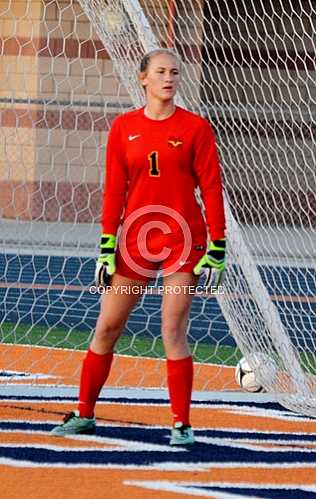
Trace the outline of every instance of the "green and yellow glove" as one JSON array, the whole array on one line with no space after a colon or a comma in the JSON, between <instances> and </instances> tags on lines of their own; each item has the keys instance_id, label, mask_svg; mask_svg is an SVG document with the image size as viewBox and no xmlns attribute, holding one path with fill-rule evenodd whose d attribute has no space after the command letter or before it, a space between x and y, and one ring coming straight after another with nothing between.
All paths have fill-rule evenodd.
<instances>
[{"instance_id":1,"label":"green and yellow glove","mask_svg":"<svg viewBox=\"0 0 316 499\"><path fill-rule=\"evenodd\" d=\"M110 277L115 273L115 256L116 236L109 234L101 234L100 255L97 260L95 274L95 281L97 287L102 286L107 287L105 286L109 285Z\"/></svg>"},{"instance_id":2,"label":"green and yellow glove","mask_svg":"<svg viewBox=\"0 0 316 499\"><path fill-rule=\"evenodd\" d=\"M206 279L205 286L211 286L217 288L221 284L224 274L226 263L225 259L226 245L226 240L227 239L223 238L219 240L210 241L207 253L203 256L194 268L192 272L196 275L202 274L202 272L206 273Z\"/></svg>"}]
</instances>

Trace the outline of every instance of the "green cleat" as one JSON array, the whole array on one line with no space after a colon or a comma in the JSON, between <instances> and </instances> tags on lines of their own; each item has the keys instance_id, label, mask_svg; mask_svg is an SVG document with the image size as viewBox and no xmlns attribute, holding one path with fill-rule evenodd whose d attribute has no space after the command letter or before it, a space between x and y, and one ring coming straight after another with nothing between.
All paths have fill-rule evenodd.
<instances>
[{"instance_id":1,"label":"green cleat","mask_svg":"<svg viewBox=\"0 0 316 499\"><path fill-rule=\"evenodd\" d=\"M171 434L170 445L191 445L195 443L193 431L191 427L192 426L183 425L183 423L181 422L176 422L174 426L171 431Z\"/></svg>"},{"instance_id":2,"label":"green cleat","mask_svg":"<svg viewBox=\"0 0 316 499\"><path fill-rule=\"evenodd\" d=\"M50 431L52 436L62 437L70 435L83 434L87 434L91 435L96 433L96 423L95 418L88 418L80 417L78 411L67 414L64 418L63 424L55 427Z\"/></svg>"}]
</instances>

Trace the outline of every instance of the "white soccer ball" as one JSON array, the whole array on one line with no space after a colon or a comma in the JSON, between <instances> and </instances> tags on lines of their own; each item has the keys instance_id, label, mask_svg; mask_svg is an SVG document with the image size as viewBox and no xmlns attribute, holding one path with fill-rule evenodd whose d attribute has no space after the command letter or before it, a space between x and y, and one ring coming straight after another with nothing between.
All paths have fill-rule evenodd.
<instances>
[{"instance_id":1,"label":"white soccer ball","mask_svg":"<svg viewBox=\"0 0 316 499\"><path fill-rule=\"evenodd\" d=\"M264 389L261 385L256 379L255 373L244 356L238 363L236 367L235 374L235 378L238 385L244 390L249 392L256 393L264 391Z\"/></svg>"}]
</instances>

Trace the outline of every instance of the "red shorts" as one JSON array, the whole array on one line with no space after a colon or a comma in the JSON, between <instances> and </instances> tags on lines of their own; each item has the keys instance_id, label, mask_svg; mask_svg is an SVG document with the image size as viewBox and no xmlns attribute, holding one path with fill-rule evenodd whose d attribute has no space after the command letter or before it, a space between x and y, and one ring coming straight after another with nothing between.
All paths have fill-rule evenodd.
<instances>
[{"instance_id":1,"label":"red shorts","mask_svg":"<svg viewBox=\"0 0 316 499\"><path fill-rule=\"evenodd\" d=\"M171 246L170 243L167 251L165 246L156 247L154 252L149 248L151 253L150 258L146 255L146 251L142 251L133 244L122 247L119 246L116 253L116 272L121 275L130 279L148 282L156 277L158 270L162 268L162 275L166 276L176 272L181 272L192 273L195 266L206 252L206 235L193 240L189 248L184 249L183 244L179 243Z\"/></svg>"}]
</instances>

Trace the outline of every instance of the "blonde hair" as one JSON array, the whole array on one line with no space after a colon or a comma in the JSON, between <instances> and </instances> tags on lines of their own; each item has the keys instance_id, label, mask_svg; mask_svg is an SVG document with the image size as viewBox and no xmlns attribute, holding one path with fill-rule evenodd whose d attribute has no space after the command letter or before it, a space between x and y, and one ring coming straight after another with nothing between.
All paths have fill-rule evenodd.
<instances>
[{"instance_id":1,"label":"blonde hair","mask_svg":"<svg viewBox=\"0 0 316 499\"><path fill-rule=\"evenodd\" d=\"M145 54L141 60L140 65L140 71L141 73L145 73L148 69L148 67L152 58L156 56L161 54L165 54L171 56L175 58L179 64L179 65L181 69L181 59L178 54L177 54L173 51L171 49L163 48L158 48L152 50Z\"/></svg>"}]
</instances>

